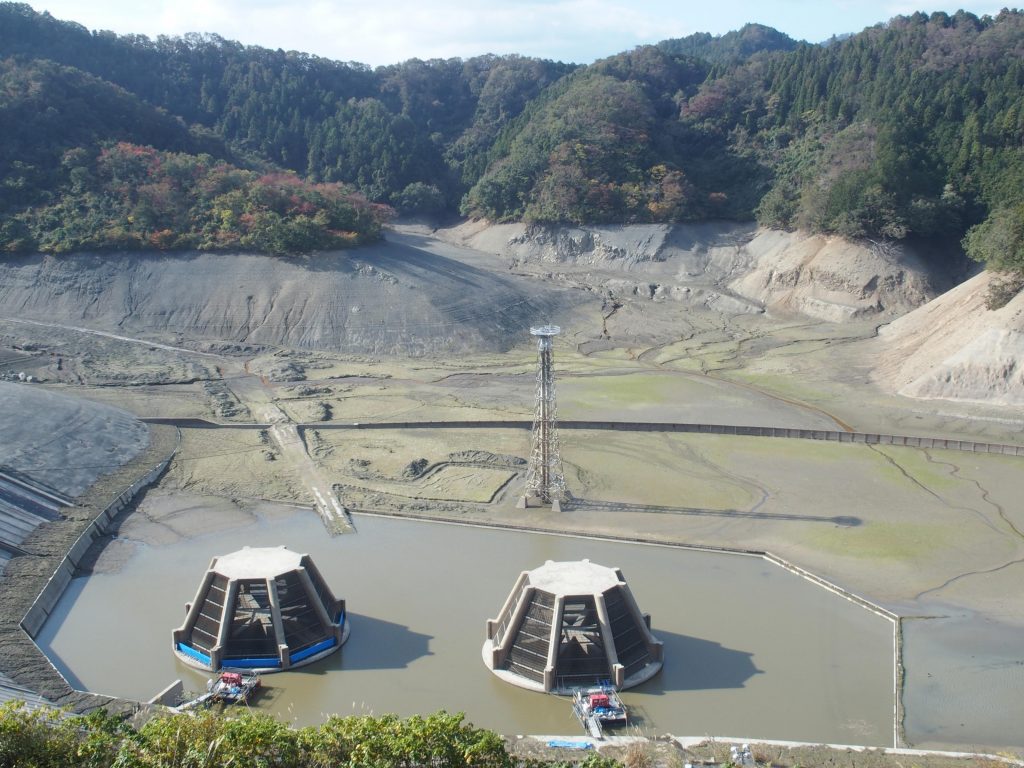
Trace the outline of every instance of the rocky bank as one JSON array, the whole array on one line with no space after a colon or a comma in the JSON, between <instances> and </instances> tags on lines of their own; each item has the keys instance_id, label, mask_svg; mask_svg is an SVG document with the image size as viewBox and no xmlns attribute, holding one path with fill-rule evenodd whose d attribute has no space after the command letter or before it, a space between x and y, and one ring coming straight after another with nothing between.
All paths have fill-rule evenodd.
<instances>
[{"instance_id":1,"label":"rocky bank","mask_svg":"<svg viewBox=\"0 0 1024 768\"><path fill-rule=\"evenodd\" d=\"M764 311L802 315L835 323L869 316L894 317L920 306L953 285L949 275L928 267L917 251L904 245L853 242L837 237L764 229L752 224L716 222L698 224L571 227L533 226L522 224L488 225L483 222L470 222L438 232L439 236L478 250L506 256L514 267L546 270L561 276L570 275L616 294L688 302L731 313Z\"/></svg>"}]
</instances>

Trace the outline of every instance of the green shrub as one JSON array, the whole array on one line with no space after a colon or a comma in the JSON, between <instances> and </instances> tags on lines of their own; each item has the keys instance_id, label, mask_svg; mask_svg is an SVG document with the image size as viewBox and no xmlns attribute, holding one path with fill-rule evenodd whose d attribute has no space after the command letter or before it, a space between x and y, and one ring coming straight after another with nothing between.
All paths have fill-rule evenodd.
<instances>
[{"instance_id":1,"label":"green shrub","mask_svg":"<svg viewBox=\"0 0 1024 768\"><path fill-rule=\"evenodd\" d=\"M556 765L544 760L515 760L509 755L502 736L464 722L464 715L442 712L403 719L394 715L341 717L331 716L323 725L294 729L266 714L244 712L237 716L207 711L155 716L136 730L117 717L98 711L86 716L70 716L58 709L28 709L23 703L13 703L0 706L0 765L21 768L212 768L243 765L247 768L518 768ZM613 768L617 763L592 754L581 764L586 768Z\"/></svg>"}]
</instances>

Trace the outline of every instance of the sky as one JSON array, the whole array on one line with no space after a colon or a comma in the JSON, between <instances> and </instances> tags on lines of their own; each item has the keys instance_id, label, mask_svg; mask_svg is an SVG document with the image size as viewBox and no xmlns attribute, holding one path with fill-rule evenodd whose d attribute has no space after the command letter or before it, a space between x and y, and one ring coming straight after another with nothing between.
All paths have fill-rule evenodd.
<instances>
[{"instance_id":1,"label":"sky","mask_svg":"<svg viewBox=\"0 0 1024 768\"><path fill-rule=\"evenodd\" d=\"M413 58L428 59L512 53L583 64L648 43L704 32L720 35L753 21L773 27L800 41L818 42L919 10L955 12L960 7L977 15L996 14L1009 4L1004 0L968 0L950 5L938 0L799 0L491 0L199 0L30 0L30 6L60 19L78 22L91 30L109 30L120 34L181 35L190 32L210 32L244 44L301 51L340 61L355 61L375 66L397 63Z\"/></svg>"}]
</instances>

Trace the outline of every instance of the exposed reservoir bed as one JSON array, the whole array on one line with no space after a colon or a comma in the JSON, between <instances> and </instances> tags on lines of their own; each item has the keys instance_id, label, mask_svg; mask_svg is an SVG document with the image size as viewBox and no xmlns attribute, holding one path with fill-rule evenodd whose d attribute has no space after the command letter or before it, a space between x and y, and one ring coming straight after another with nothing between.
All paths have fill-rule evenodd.
<instances>
[{"instance_id":1,"label":"exposed reservoir bed","mask_svg":"<svg viewBox=\"0 0 1024 768\"><path fill-rule=\"evenodd\" d=\"M893 630L890 622L761 559L660 547L363 516L356 517L357 535L328 538L315 514L263 507L253 523L192 538L168 537L124 549L115 569L76 579L36 640L74 686L144 701L178 677L190 691L203 688L207 677L179 663L171 652L170 630L179 625L211 558L246 546L285 546L311 555L336 594L347 601L352 634L341 653L298 671L266 676L269 691L256 705L300 725L320 722L328 713L424 713L442 709L465 712L472 723L507 733L575 733L578 729L567 700L520 690L498 680L480 662L485 620L494 617L519 573L547 560L586 559L622 568L642 610L652 615L652 630L665 644L665 669L651 681L622 695L649 733L736 734L752 737L889 746L893 737Z\"/></svg>"}]
</instances>

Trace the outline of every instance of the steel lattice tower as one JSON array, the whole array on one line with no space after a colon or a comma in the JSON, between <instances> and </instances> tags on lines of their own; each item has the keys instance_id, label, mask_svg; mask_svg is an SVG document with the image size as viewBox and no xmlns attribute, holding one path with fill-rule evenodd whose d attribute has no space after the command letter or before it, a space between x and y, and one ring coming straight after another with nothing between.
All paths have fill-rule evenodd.
<instances>
[{"instance_id":1,"label":"steel lattice tower","mask_svg":"<svg viewBox=\"0 0 1024 768\"><path fill-rule=\"evenodd\" d=\"M536 402L532 433L532 447L526 476L525 491L518 505L523 509L533 500L550 505L554 511L560 511L562 502L567 500L568 496L563 473L556 428L556 404L552 357L552 338L560 332L560 327L551 325L530 328L530 334L538 338L539 365L537 377Z\"/></svg>"}]
</instances>

